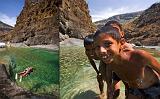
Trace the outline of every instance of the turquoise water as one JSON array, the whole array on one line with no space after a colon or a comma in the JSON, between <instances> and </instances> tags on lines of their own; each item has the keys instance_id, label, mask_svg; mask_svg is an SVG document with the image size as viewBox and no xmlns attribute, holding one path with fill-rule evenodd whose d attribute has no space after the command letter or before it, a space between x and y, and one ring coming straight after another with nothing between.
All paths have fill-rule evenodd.
<instances>
[{"instance_id":1,"label":"turquoise water","mask_svg":"<svg viewBox=\"0 0 160 99\"><path fill-rule=\"evenodd\" d=\"M24 70L25 68L29 67L33 67L34 69L34 71L28 76L22 79L22 82L19 81L19 79L17 80L16 81L17 84L22 87L35 93L44 94L53 94L53 90L54 91L58 93L59 85L59 53L56 51L43 49L31 48L8 48L8 49L1 51L1 59L9 60L8 61L8 65L9 63L12 69L12 78L14 81L15 75L15 74L20 72Z\"/></svg>"},{"instance_id":2,"label":"turquoise water","mask_svg":"<svg viewBox=\"0 0 160 99\"><path fill-rule=\"evenodd\" d=\"M61 58L60 65L61 63L61 74L60 94L62 99L94 99L98 96L100 92L99 91L98 83L96 77L96 73L93 68L88 61L88 60L85 54L84 55L84 51L83 47L74 47L68 48L70 47L64 47L66 48L61 48L60 54ZM119 99L124 99L124 85L122 85L121 88L121 94ZM106 82L104 89L106 93ZM98 61L97 64L98 66Z\"/></svg>"},{"instance_id":3,"label":"turquoise water","mask_svg":"<svg viewBox=\"0 0 160 99\"><path fill-rule=\"evenodd\" d=\"M79 48L74 47L76 48L71 47L73 48L60 48L62 49L61 53L62 57L61 66L61 71L62 69L63 78L60 80L64 82L61 85L61 94L60 94L62 99L94 99L100 93L99 91L98 84L96 78L96 74L94 70L90 64L89 62L85 62L87 59L84 53L84 52L83 48L79 47ZM125 89L124 85L121 82L121 94L118 99L124 99L125 95L124 91ZM155 54L157 59L160 60L160 56L158 56L155 50L150 50L152 54ZM79 59L75 59L78 57L79 57ZM64 70L65 72L63 72ZM63 73L65 73L64 75ZM84 57L81 57L82 56ZM72 58L73 57L75 58ZM97 64L98 66L98 63ZM105 87L106 89L106 86Z\"/></svg>"}]
</instances>

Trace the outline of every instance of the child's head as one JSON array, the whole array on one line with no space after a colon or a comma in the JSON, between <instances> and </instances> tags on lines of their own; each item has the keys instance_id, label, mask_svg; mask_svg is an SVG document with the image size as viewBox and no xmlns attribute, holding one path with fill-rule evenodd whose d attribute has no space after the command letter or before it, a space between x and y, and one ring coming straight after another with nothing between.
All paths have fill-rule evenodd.
<instances>
[{"instance_id":1,"label":"child's head","mask_svg":"<svg viewBox=\"0 0 160 99\"><path fill-rule=\"evenodd\" d=\"M93 58L95 57L94 42L93 38L94 34L89 34L91 35L87 35L84 39L84 42L85 52L88 57Z\"/></svg>"},{"instance_id":2,"label":"child's head","mask_svg":"<svg viewBox=\"0 0 160 99\"><path fill-rule=\"evenodd\" d=\"M120 32L121 31L119 26L119 28L118 29L118 25L111 25L111 23L106 23L105 26L104 25L101 29L97 30L94 36L95 48L96 55L100 58L102 58L100 59L106 63L109 63L113 61L116 55L118 55L121 49L121 45L122 45L121 41L123 37Z\"/></svg>"},{"instance_id":3,"label":"child's head","mask_svg":"<svg viewBox=\"0 0 160 99\"><path fill-rule=\"evenodd\" d=\"M124 34L121 24L119 22L112 20L114 21L108 21L103 27L96 31L96 32L93 38L96 39L97 36L102 33L110 34L112 37L118 41L119 41L123 38L124 41Z\"/></svg>"},{"instance_id":4,"label":"child's head","mask_svg":"<svg viewBox=\"0 0 160 99\"><path fill-rule=\"evenodd\" d=\"M111 26L118 29L119 34L120 32L121 38L124 38L124 33L122 27L122 26L119 22L112 20L113 21L109 21L104 25L107 26Z\"/></svg>"},{"instance_id":5,"label":"child's head","mask_svg":"<svg viewBox=\"0 0 160 99\"><path fill-rule=\"evenodd\" d=\"M94 34L89 34L91 35L87 35L84 39L84 47L88 46L89 45L93 45L93 38Z\"/></svg>"},{"instance_id":6,"label":"child's head","mask_svg":"<svg viewBox=\"0 0 160 99\"><path fill-rule=\"evenodd\" d=\"M103 26L101 29L97 30L93 38L94 38L95 41L96 39L99 35L103 33L106 34L107 34L113 37L115 40L120 41L121 37L121 36L118 29L113 27L114 26L107 25L109 26Z\"/></svg>"},{"instance_id":7,"label":"child's head","mask_svg":"<svg viewBox=\"0 0 160 99\"><path fill-rule=\"evenodd\" d=\"M107 26L111 25L114 26L118 26L122 32L122 27L120 23L118 21L112 20L110 21L109 21L104 25Z\"/></svg>"}]
</instances>

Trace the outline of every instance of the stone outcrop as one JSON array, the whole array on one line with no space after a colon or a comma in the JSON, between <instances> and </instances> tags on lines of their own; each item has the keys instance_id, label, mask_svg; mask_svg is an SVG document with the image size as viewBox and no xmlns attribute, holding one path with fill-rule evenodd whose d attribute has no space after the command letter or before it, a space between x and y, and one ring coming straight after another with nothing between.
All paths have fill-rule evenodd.
<instances>
[{"instance_id":1,"label":"stone outcrop","mask_svg":"<svg viewBox=\"0 0 160 99\"><path fill-rule=\"evenodd\" d=\"M77 38L84 38L84 36L85 36L93 32L94 32L95 28L91 20L91 16L89 14L88 6L86 2L86 0L62 0L62 5L60 7L60 24L59 22L60 26L59 28L60 36L60 41L65 39L69 37L72 38L70 37Z\"/></svg>"},{"instance_id":2,"label":"stone outcrop","mask_svg":"<svg viewBox=\"0 0 160 99\"><path fill-rule=\"evenodd\" d=\"M91 20L91 16L89 14L88 6L86 2L86 0L25 0L25 3L23 8L20 14L17 18L16 24L13 30L9 33L0 38L4 41L9 41L13 43L24 43L28 45L34 45L55 44L59 45L59 38L60 36L60 41L71 37L78 38L83 38L87 35L94 32L95 31L95 27Z\"/></svg>"},{"instance_id":3,"label":"stone outcrop","mask_svg":"<svg viewBox=\"0 0 160 99\"><path fill-rule=\"evenodd\" d=\"M124 27L126 33L126 37L130 42L134 43L138 41L143 45L148 45L153 46L151 45L157 46L155 45L160 45L160 3L156 3L154 4L143 12L138 18L132 21L125 24Z\"/></svg>"},{"instance_id":4,"label":"stone outcrop","mask_svg":"<svg viewBox=\"0 0 160 99\"><path fill-rule=\"evenodd\" d=\"M17 18L16 24L14 30L10 32L10 34L5 37L5 40L8 40L15 43L23 42L28 45L35 45L52 44L57 44L58 46L59 38L59 29L58 31L59 25L58 21L59 22L58 18L59 8L58 8L61 3L61 1L59 0L25 0L25 3L23 9L20 14Z\"/></svg>"},{"instance_id":5,"label":"stone outcrop","mask_svg":"<svg viewBox=\"0 0 160 99\"><path fill-rule=\"evenodd\" d=\"M10 75L9 70L6 69L6 65L2 64L0 64L0 99L58 99L58 97L56 96L49 96L41 95L37 95L25 90L20 87L19 87L10 79Z\"/></svg>"},{"instance_id":6,"label":"stone outcrop","mask_svg":"<svg viewBox=\"0 0 160 99\"><path fill-rule=\"evenodd\" d=\"M2 31L3 32L7 32L13 29L13 27L7 24L0 21L0 33Z\"/></svg>"},{"instance_id":7,"label":"stone outcrop","mask_svg":"<svg viewBox=\"0 0 160 99\"><path fill-rule=\"evenodd\" d=\"M0 41L3 41L3 39L2 39L5 35L9 33L9 31L13 30L13 27L0 21Z\"/></svg>"},{"instance_id":8,"label":"stone outcrop","mask_svg":"<svg viewBox=\"0 0 160 99\"><path fill-rule=\"evenodd\" d=\"M106 25L104 24L111 20L115 20L121 23L122 24L123 24L129 21L133 20L141 15L143 11L137 11L139 12L135 12L123 14L116 15L103 20L97 21L96 20L95 24L97 27L98 28L102 27L104 25Z\"/></svg>"}]
</instances>

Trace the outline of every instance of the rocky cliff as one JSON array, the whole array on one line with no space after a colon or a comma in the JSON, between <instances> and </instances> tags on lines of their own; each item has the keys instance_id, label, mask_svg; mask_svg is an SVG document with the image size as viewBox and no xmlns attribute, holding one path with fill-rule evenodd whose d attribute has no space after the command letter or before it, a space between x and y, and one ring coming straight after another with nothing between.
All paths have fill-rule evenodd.
<instances>
[{"instance_id":1,"label":"rocky cliff","mask_svg":"<svg viewBox=\"0 0 160 99\"><path fill-rule=\"evenodd\" d=\"M160 3L156 3L154 4L143 12L138 18L132 21L127 23L124 25L125 31L127 35L126 35L129 40L129 41L134 43L138 41L142 44L145 45L159 45L160 47Z\"/></svg>"},{"instance_id":2,"label":"rocky cliff","mask_svg":"<svg viewBox=\"0 0 160 99\"><path fill-rule=\"evenodd\" d=\"M0 38L4 37L7 33L13 29L13 27L0 21ZM2 40L0 39L0 41L4 41Z\"/></svg>"},{"instance_id":3,"label":"rocky cliff","mask_svg":"<svg viewBox=\"0 0 160 99\"><path fill-rule=\"evenodd\" d=\"M82 38L88 34L93 33L95 29L93 24L91 20L91 16L89 14L88 6L86 2L86 0L62 0L62 4L60 8L61 12L60 10L60 29L59 27L60 34L60 40L63 40L68 37L81 38Z\"/></svg>"},{"instance_id":4,"label":"rocky cliff","mask_svg":"<svg viewBox=\"0 0 160 99\"><path fill-rule=\"evenodd\" d=\"M133 20L141 15L143 11L139 11L137 12L129 13L116 15L108 18L109 19L99 20L101 21L96 21L95 24L97 27L98 28L103 27L101 26L105 25L105 23L111 20L115 20L121 23L122 24L127 22Z\"/></svg>"},{"instance_id":5,"label":"rocky cliff","mask_svg":"<svg viewBox=\"0 0 160 99\"><path fill-rule=\"evenodd\" d=\"M0 28L3 32L3 30L8 32L9 31L13 29L13 27L7 24L0 21Z\"/></svg>"},{"instance_id":6,"label":"rocky cliff","mask_svg":"<svg viewBox=\"0 0 160 99\"><path fill-rule=\"evenodd\" d=\"M32 45L51 44L56 44L58 45L59 38L58 27L59 27L58 20L58 16L59 10L58 8L61 2L59 1L61 0L25 0L25 3L23 9L20 14L17 18L16 24L14 29L10 34L5 37L5 40L9 40L12 42L18 43L19 42L23 42L28 45Z\"/></svg>"}]
</instances>

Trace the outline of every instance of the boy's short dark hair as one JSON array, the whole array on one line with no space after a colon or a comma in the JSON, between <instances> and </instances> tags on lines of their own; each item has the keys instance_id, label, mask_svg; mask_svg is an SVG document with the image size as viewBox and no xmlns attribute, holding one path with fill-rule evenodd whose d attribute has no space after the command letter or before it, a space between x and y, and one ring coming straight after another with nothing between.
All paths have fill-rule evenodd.
<instances>
[{"instance_id":1,"label":"boy's short dark hair","mask_svg":"<svg viewBox=\"0 0 160 99\"><path fill-rule=\"evenodd\" d=\"M88 45L89 45L93 44L94 40L93 39L94 34L91 34L87 35L84 39L84 47Z\"/></svg>"},{"instance_id":2,"label":"boy's short dark hair","mask_svg":"<svg viewBox=\"0 0 160 99\"><path fill-rule=\"evenodd\" d=\"M122 26L119 22L114 20L112 20L108 21L105 25L105 26L114 25L114 24L118 26L122 32L122 29L123 31Z\"/></svg>"},{"instance_id":3,"label":"boy's short dark hair","mask_svg":"<svg viewBox=\"0 0 160 99\"><path fill-rule=\"evenodd\" d=\"M101 34L103 33L111 35L112 37L118 41L121 39L121 36L117 28L112 27L114 26L108 25L106 25L104 26L98 30L96 32L93 38L94 38L94 40Z\"/></svg>"}]
</instances>

